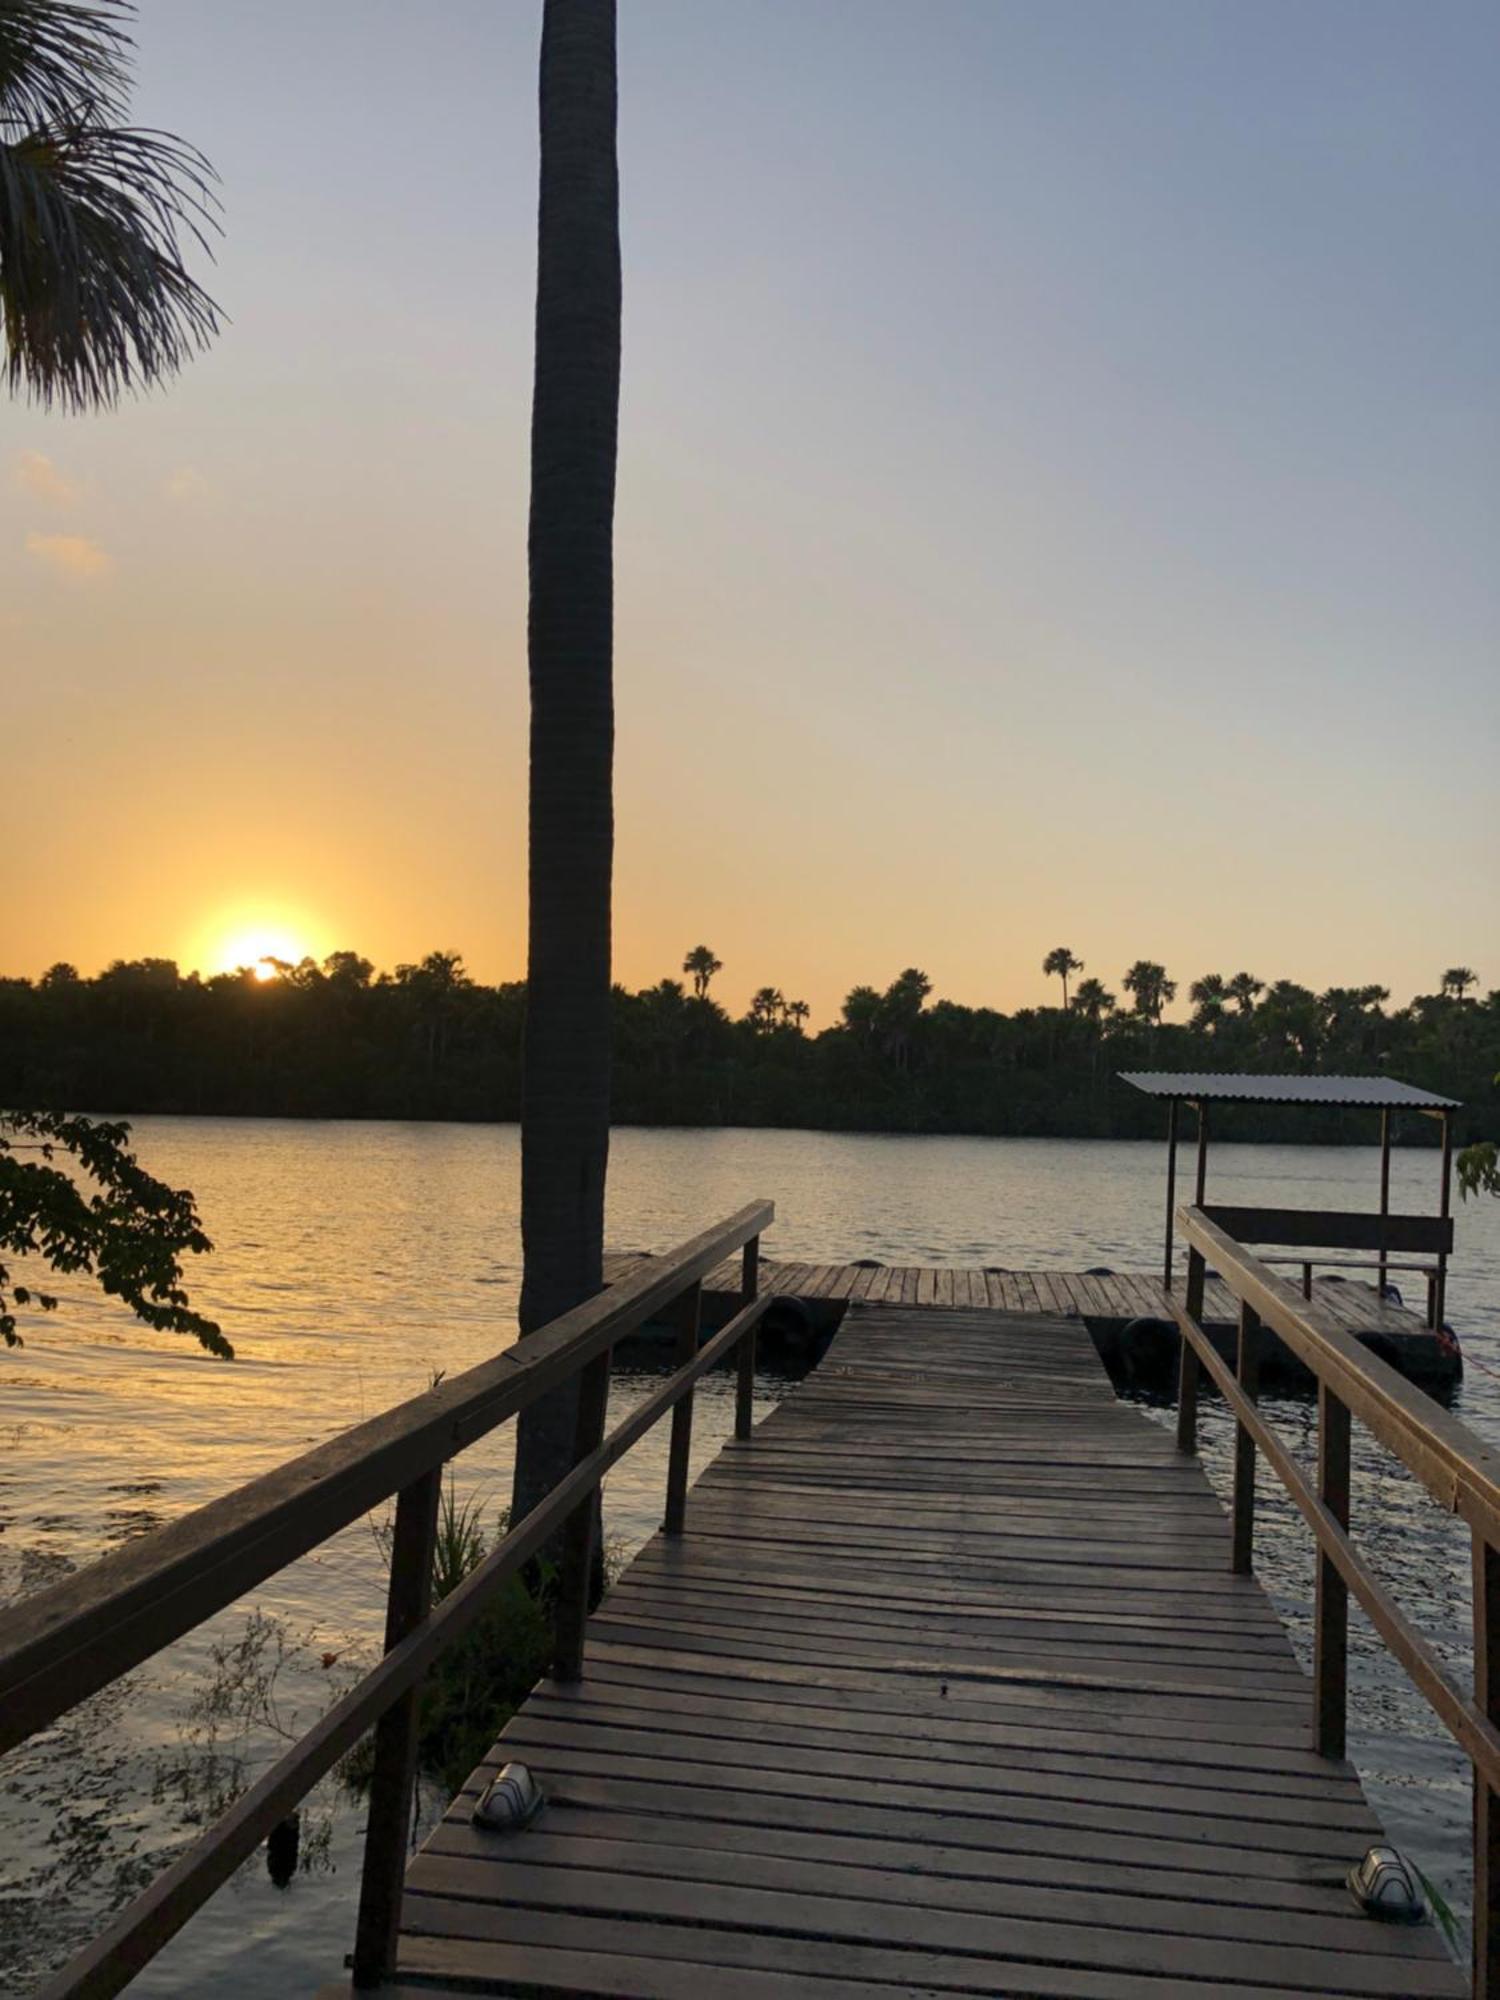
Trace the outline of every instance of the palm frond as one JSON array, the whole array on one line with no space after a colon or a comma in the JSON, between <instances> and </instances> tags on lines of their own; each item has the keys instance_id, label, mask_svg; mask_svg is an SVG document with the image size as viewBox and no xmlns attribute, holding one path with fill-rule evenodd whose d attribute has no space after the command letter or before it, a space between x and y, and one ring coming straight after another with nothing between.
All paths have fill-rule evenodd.
<instances>
[{"instance_id":1,"label":"palm frond","mask_svg":"<svg viewBox=\"0 0 1500 2000\"><path fill-rule=\"evenodd\" d=\"M129 59L134 44L124 25L135 14L131 0L0 0L0 138L65 120L82 104L95 104L107 116L120 117L129 96Z\"/></svg>"},{"instance_id":2,"label":"palm frond","mask_svg":"<svg viewBox=\"0 0 1500 2000\"><path fill-rule=\"evenodd\" d=\"M115 123L124 103L128 38L118 23L132 11L125 0L0 0L0 322L8 386L77 411L114 404L122 392L158 382L208 343L220 325L219 309L185 268L181 247L188 238L210 255L209 233L217 229L213 168L199 150L168 134Z\"/></svg>"}]
</instances>

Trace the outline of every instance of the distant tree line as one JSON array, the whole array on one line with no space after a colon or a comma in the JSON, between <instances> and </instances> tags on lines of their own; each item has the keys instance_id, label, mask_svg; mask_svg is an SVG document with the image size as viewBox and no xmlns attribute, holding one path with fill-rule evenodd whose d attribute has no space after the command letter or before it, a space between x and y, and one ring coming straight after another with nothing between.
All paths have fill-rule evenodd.
<instances>
[{"instance_id":1,"label":"distant tree line","mask_svg":"<svg viewBox=\"0 0 1500 2000\"><path fill-rule=\"evenodd\" d=\"M908 967L886 986L854 986L837 1021L814 1033L807 1004L766 984L736 1019L712 995L722 963L706 945L685 954L682 975L636 992L614 989L614 1116L618 1123L784 1126L866 1131L1132 1137L1159 1133L1161 1110L1116 1081L1119 1069L1387 1072L1465 1100L1460 1136L1492 1137L1500 1121L1500 991L1479 999L1473 971L1451 967L1432 992L1395 1009L1381 986L1333 987L1319 994L1292 981L1207 973L1189 984L1190 1019L1164 1019L1179 987L1160 963L1138 959L1117 982L1125 1003L1063 946L1048 954L1043 969L1059 981L1064 1004L1004 1012L937 999L924 972ZM356 951L201 979L164 959L119 960L93 978L59 963L37 980L0 979L0 1103L109 1114L155 1112L500 1120L518 1116L526 994L523 983L480 984L451 950L382 973ZM1368 1114L1256 1112L1220 1120L1222 1135L1369 1140ZM1402 1137L1430 1138L1430 1121L1414 1120Z\"/></svg>"}]
</instances>

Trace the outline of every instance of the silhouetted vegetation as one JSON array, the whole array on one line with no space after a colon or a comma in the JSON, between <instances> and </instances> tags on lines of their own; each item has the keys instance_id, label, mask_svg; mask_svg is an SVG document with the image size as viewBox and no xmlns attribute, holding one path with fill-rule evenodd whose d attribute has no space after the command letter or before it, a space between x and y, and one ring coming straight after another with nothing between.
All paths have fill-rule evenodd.
<instances>
[{"instance_id":1,"label":"silhouetted vegetation","mask_svg":"<svg viewBox=\"0 0 1500 2000\"><path fill-rule=\"evenodd\" d=\"M1120 1068L1390 1073L1464 1099L1463 1136L1490 1138L1500 1124L1500 991L1479 1000L1448 971L1439 990L1394 1009L1383 987L1336 987L1319 994L1292 981L1206 974L1191 982L1192 1018L1180 1023L1161 1018L1177 986L1154 961L1139 960L1118 981L1134 1002L1126 1009L1097 977L1078 982L1069 1005L1004 1012L932 998L931 981L911 967L884 987L858 985L847 995L839 1021L813 1033L807 1006L766 985L737 1020L709 995L708 951L702 993L675 979L613 996L614 1118L619 1123L814 1127L839 1130L1068 1136L1156 1136L1161 1111L1114 1080ZM115 1113L164 1112L508 1120L518 1116L525 986L477 984L451 951L378 975L369 960L346 950L259 981L252 971L200 979L161 959L117 962L93 979L56 965L39 980L0 979L0 1102ZM1223 1136L1370 1139L1368 1115L1257 1110L1239 1118L1225 1108ZM1413 1119L1403 1136L1426 1141L1431 1121Z\"/></svg>"},{"instance_id":2,"label":"silhouetted vegetation","mask_svg":"<svg viewBox=\"0 0 1500 2000\"><path fill-rule=\"evenodd\" d=\"M193 1310L183 1282L182 1258L211 1250L190 1192L171 1189L143 1170L126 1145L129 1127L56 1112L0 1111L0 1254L38 1260L62 1275L89 1275L107 1295L121 1298L142 1322L158 1330L191 1334L211 1353L232 1360L233 1350L217 1323ZM0 1262L0 1336L9 1347L24 1344L16 1323L16 1309L56 1310L56 1296L14 1278L9 1265Z\"/></svg>"},{"instance_id":3,"label":"silhouetted vegetation","mask_svg":"<svg viewBox=\"0 0 1500 2000\"><path fill-rule=\"evenodd\" d=\"M153 386L173 373L219 329L219 309L185 268L180 248L186 237L208 251L206 231L217 228L213 169L197 149L172 135L128 126L133 43L127 29L135 10L130 0L11 0L0 12L0 353L8 388L75 412L111 407L124 391Z\"/></svg>"}]
</instances>

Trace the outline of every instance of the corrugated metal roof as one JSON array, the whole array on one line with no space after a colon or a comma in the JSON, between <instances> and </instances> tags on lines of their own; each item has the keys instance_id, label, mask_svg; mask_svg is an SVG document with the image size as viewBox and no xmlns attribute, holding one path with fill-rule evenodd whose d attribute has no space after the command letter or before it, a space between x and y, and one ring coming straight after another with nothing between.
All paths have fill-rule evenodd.
<instances>
[{"instance_id":1,"label":"corrugated metal roof","mask_svg":"<svg viewBox=\"0 0 1500 2000\"><path fill-rule=\"evenodd\" d=\"M1460 1103L1392 1078L1380 1076L1255 1075L1223 1073L1120 1072L1121 1080L1153 1097L1289 1105L1343 1106L1386 1109L1417 1108L1432 1110L1459 1108Z\"/></svg>"}]
</instances>

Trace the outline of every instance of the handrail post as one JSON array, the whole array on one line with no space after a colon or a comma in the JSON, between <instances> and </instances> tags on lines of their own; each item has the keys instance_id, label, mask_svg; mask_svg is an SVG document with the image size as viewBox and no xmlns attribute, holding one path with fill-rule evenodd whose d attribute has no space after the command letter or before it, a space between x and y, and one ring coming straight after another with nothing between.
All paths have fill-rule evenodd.
<instances>
[{"instance_id":1,"label":"handrail post","mask_svg":"<svg viewBox=\"0 0 1500 2000\"><path fill-rule=\"evenodd\" d=\"M1200 1371L1199 1357L1190 1339L1184 1333L1181 1338L1177 1432L1177 1448L1185 1454L1195 1454L1197 1449L1197 1409ZM1189 1249L1185 1305L1188 1316L1201 1326L1205 1288L1206 1271L1204 1255L1195 1247Z\"/></svg>"},{"instance_id":2,"label":"handrail post","mask_svg":"<svg viewBox=\"0 0 1500 2000\"><path fill-rule=\"evenodd\" d=\"M1500 2000L1500 1798L1474 1769L1474 1817L1473 2000ZM1500 1723L1500 1555L1477 1529L1473 1536L1473 1601L1475 1700L1481 1712L1491 1723Z\"/></svg>"},{"instance_id":3,"label":"handrail post","mask_svg":"<svg viewBox=\"0 0 1500 2000\"><path fill-rule=\"evenodd\" d=\"M1243 1423L1237 1423L1233 1479L1232 1544L1232 1572L1249 1575L1253 1568L1253 1547L1256 1453L1255 1439ZM1261 1322L1256 1312L1243 1300L1240 1306L1237 1354L1237 1379L1246 1399L1253 1403L1258 1400L1261 1344Z\"/></svg>"},{"instance_id":4,"label":"handrail post","mask_svg":"<svg viewBox=\"0 0 1500 2000\"><path fill-rule=\"evenodd\" d=\"M757 1340L757 1326L753 1324L739 1344L734 1437L740 1441L749 1440L753 1427L753 1403ZM750 1238L743 1247L740 1304L742 1309L753 1303L758 1295L759 1277L759 1236Z\"/></svg>"},{"instance_id":5,"label":"handrail post","mask_svg":"<svg viewBox=\"0 0 1500 2000\"><path fill-rule=\"evenodd\" d=\"M394 1976L406 1857L411 1834L421 1689L419 1684L395 1701L377 1723L351 1981L356 1989L372 1989ZM397 1500L391 1552L385 1643L387 1653L425 1620L430 1608L434 1555L443 1471L440 1464L402 1489Z\"/></svg>"},{"instance_id":6,"label":"handrail post","mask_svg":"<svg viewBox=\"0 0 1500 2000\"><path fill-rule=\"evenodd\" d=\"M582 1677L586 1625L594 1589L599 1490L596 1486L583 1496L563 1525L554 1608L553 1647L553 1678L559 1682L574 1683ZM586 1365L580 1375L572 1464L577 1465L597 1450L603 1438L608 1404L612 1357L611 1348Z\"/></svg>"},{"instance_id":7,"label":"handrail post","mask_svg":"<svg viewBox=\"0 0 1500 2000\"><path fill-rule=\"evenodd\" d=\"M1344 1580L1320 1546L1316 1558L1314 1670L1314 1748L1322 1757L1343 1758L1346 1752L1348 1590ZM1348 1406L1324 1384L1320 1384L1318 1396L1318 1448L1319 1496L1342 1528L1348 1529L1350 1507L1350 1414Z\"/></svg>"},{"instance_id":8,"label":"handrail post","mask_svg":"<svg viewBox=\"0 0 1500 2000\"><path fill-rule=\"evenodd\" d=\"M671 1537L680 1536L684 1527L690 1460L694 1389L690 1385L673 1408L669 1452L668 1480L663 1533ZM673 1310L677 1326L676 1362L679 1367L691 1361L698 1351L701 1317L702 1283L698 1280L678 1298Z\"/></svg>"}]
</instances>

